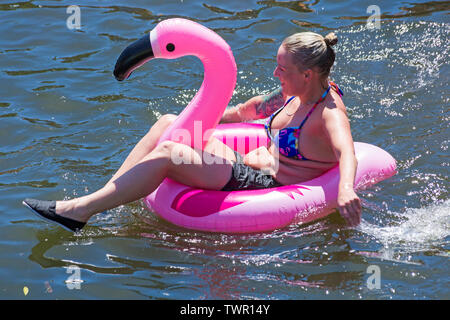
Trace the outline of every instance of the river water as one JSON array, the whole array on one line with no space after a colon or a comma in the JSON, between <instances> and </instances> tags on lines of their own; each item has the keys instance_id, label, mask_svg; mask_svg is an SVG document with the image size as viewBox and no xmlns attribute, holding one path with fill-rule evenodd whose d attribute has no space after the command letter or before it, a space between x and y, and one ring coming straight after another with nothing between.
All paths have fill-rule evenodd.
<instances>
[{"instance_id":1,"label":"river water","mask_svg":"<svg viewBox=\"0 0 450 320\"><path fill-rule=\"evenodd\" d=\"M449 169L449 17L450 1L379 1L374 8L372 1L303 1L209 0L11 1L0 0L0 299L449 299L449 244L450 226ZM334 30L339 39L332 77L342 88L351 123L354 140L375 144L391 153L398 161L398 175L359 193L363 201L363 221L357 228L347 228L338 214L307 225L292 225L273 232L247 235L222 235L184 230L159 219L138 201L95 216L81 234L74 235L38 219L20 203L24 198L67 199L93 192L107 182L135 144L163 113L180 113L200 87L203 70L199 61L191 57L174 60L155 60L135 72L129 80L119 83L112 76L113 65L123 48L149 31L160 21L172 17L192 19L216 31L231 45L238 67L237 86L230 105L234 105L255 95L269 92L279 86L273 75L276 51L283 38L295 32L312 31L324 34ZM80 28L70 29L74 21L66 9L75 3L80 10ZM373 15L378 9L381 15L378 21Z\"/></svg>"}]
</instances>

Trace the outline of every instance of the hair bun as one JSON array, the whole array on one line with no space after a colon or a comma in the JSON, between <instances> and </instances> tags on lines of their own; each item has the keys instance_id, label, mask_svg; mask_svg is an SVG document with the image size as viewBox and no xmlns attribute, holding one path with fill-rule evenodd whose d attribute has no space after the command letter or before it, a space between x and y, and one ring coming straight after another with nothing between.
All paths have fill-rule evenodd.
<instances>
[{"instance_id":1,"label":"hair bun","mask_svg":"<svg viewBox=\"0 0 450 320\"><path fill-rule=\"evenodd\" d=\"M325 43L329 46L334 46L338 41L338 39L334 32L327 34L324 38Z\"/></svg>"}]
</instances>

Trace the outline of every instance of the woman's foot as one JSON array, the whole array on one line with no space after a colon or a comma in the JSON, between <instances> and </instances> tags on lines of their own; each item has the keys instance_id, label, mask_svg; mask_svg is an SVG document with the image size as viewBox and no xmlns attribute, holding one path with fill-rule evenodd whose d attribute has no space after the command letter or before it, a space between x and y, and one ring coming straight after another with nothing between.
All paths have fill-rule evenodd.
<instances>
[{"instance_id":1,"label":"woman's foot","mask_svg":"<svg viewBox=\"0 0 450 320\"><path fill-rule=\"evenodd\" d=\"M76 232L80 231L85 225L87 220L85 221L79 221L65 216L64 211L66 211L61 209L64 207L64 202L58 202L58 211L56 208L57 204L56 201L46 201L26 198L22 203L29 208L34 213L39 217L51 222L57 223L64 228L69 231Z\"/></svg>"}]
</instances>

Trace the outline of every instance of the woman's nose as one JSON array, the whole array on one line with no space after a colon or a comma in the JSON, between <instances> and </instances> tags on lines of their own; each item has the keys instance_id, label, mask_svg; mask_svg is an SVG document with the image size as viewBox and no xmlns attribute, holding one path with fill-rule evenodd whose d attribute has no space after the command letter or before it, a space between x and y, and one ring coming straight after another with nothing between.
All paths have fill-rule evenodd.
<instances>
[{"instance_id":1,"label":"woman's nose","mask_svg":"<svg viewBox=\"0 0 450 320\"><path fill-rule=\"evenodd\" d=\"M274 69L273 74L273 76L276 77L278 77L278 66Z\"/></svg>"}]
</instances>

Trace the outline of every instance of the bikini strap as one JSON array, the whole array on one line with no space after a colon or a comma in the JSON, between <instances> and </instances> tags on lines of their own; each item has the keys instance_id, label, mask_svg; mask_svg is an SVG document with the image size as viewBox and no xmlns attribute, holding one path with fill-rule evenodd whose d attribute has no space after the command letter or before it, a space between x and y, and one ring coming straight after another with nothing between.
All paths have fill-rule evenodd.
<instances>
[{"instance_id":1,"label":"bikini strap","mask_svg":"<svg viewBox=\"0 0 450 320\"><path fill-rule=\"evenodd\" d=\"M341 98L344 94L343 92L335 82L331 81L329 81L329 85L333 87L334 90L338 93Z\"/></svg>"},{"instance_id":2,"label":"bikini strap","mask_svg":"<svg viewBox=\"0 0 450 320\"><path fill-rule=\"evenodd\" d=\"M329 85L327 89L319 99L314 105L308 113L305 118L299 126L298 129L301 129L304 124L309 117L317 106L319 104L323 101L329 92L332 87L337 93L341 98L344 94L343 92L335 82L331 81L329 81ZM289 102L295 98L295 96L291 96L285 103L282 107L272 114L268 120L266 122L265 127L266 131L270 134L271 123L274 116L276 116Z\"/></svg>"},{"instance_id":3,"label":"bikini strap","mask_svg":"<svg viewBox=\"0 0 450 320\"><path fill-rule=\"evenodd\" d=\"M301 129L304 124L309 117L317 106L324 100L331 88L331 82L327 89L319 99L314 105L308 113L302 122L297 129Z\"/></svg>"},{"instance_id":4,"label":"bikini strap","mask_svg":"<svg viewBox=\"0 0 450 320\"><path fill-rule=\"evenodd\" d=\"M279 109L282 109L288 105L286 104L290 104L288 103L296 97L294 96L293 96L289 98L285 103L282 108Z\"/></svg>"}]
</instances>

